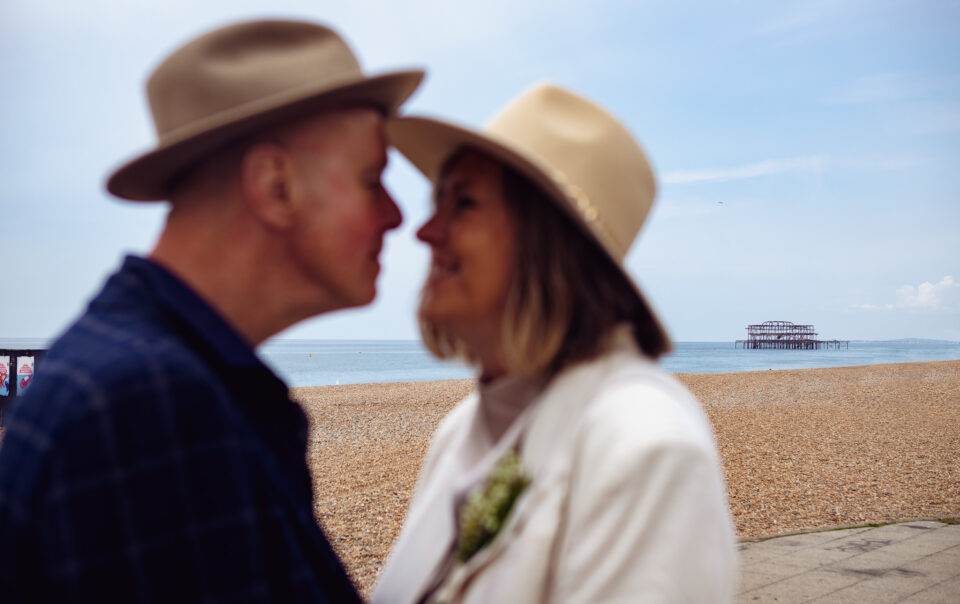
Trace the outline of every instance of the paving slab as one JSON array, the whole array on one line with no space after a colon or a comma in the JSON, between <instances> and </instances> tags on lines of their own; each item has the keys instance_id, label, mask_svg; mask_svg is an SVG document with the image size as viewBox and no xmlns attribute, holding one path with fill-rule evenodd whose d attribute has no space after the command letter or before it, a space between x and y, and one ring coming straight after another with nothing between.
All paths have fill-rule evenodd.
<instances>
[{"instance_id":1,"label":"paving slab","mask_svg":"<svg viewBox=\"0 0 960 604\"><path fill-rule=\"evenodd\" d=\"M960 545L954 546L944 550L939 554L943 555L955 557L960 557Z\"/></svg>"},{"instance_id":2,"label":"paving slab","mask_svg":"<svg viewBox=\"0 0 960 604\"><path fill-rule=\"evenodd\" d=\"M940 604L944 602L948 602L953 603L960 602L960 579L953 579L936 584L925 589L902 600L903 604Z\"/></svg>"},{"instance_id":3,"label":"paving slab","mask_svg":"<svg viewBox=\"0 0 960 604\"><path fill-rule=\"evenodd\" d=\"M833 572L826 568L819 568L796 575L791 576L777 582L751 590L742 594L750 602L775 602L779 603L790 602L802 603L829 594L861 581L861 578Z\"/></svg>"},{"instance_id":4,"label":"paving slab","mask_svg":"<svg viewBox=\"0 0 960 604\"><path fill-rule=\"evenodd\" d=\"M904 601L902 594L892 592L870 586L860 582L818 598L807 601L811 604L892 604Z\"/></svg>"},{"instance_id":5,"label":"paving slab","mask_svg":"<svg viewBox=\"0 0 960 604\"><path fill-rule=\"evenodd\" d=\"M742 576L737 602L744 603L774 602L778 604L814 602L818 604L842 604L858 602L960 604L960 525L934 521L909 521L876 527L861 527L787 535L756 542L744 541L739 545Z\"/></svg>"},{"instance_id":6,"label":"paving slab","mask_svg":"<svg viewBox=\"0 0 960 604\"><path fill-rule=\"evenodd\" d=\"M746 592L778 582L784 579L786 575L769 574L752 570L742 570L740 576L740 588L741 592Z\"/></svg>"},{"instance_id":7,"label":"paving slab","mask_svg":"<svg viewBox=\"0 0 960 604\"><path fill-rule=\"evenodd\" d=\"M777 577L781 579L788 577L798 575L818 568L822 566L814 562L788 560L782 559L780 560L764 560L747 565L741 564L741 569L744 571L748 570Z\"/></svg>"}]
</instances>

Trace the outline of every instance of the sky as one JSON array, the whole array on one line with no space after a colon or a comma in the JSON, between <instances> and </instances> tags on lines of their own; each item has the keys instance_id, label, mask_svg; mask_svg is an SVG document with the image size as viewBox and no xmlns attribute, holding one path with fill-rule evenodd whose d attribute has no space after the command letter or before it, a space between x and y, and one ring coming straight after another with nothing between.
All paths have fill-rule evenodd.
<instances>
[{"instance_id":1,"label":"sky","mask_svg":"<svg viewBox=\"0 0 960 604\"><path fill-rule=\"evenodd\" d=\"M165 205L124 203L105 194L103 180L119 163L152 147L154 136L143 88L148 72L168 53L188 39L214 27L250 18L297 18L329 24L345 35L369 74L422 66L429 75L404 111L480 127L511 99L535 82L551 81L592 99L616 115L644 145L659 177L659 199L625 262L675 340L724 341L745 337L745 325L771 319L810 324L826 339L960 338L960 35L960 2L940 1L679 2L538 0L353 2L213 0L1 0L0 13L0 242L6 275L0 279L0 338L53 338L75 318L127 253L147 254L163 223ZM413 236L430 211L428 183L395 151L384 180L404 214L404 225L387 236L377 301L371 306L312 318L278 334L282 338L416 339L414 313L429 250Z\"/></svg>"}]
</instances>

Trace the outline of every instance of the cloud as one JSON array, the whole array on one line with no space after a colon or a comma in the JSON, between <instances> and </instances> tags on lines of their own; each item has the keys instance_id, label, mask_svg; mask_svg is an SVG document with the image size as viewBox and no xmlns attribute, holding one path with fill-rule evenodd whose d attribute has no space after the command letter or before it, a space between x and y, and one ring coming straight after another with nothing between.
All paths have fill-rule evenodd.
<instances>
[{"instance_id":1,"label":"cloud","mask_svg":"<svg viewBox=\"0 0 960 604\"><path fill-rule=\"evenodd\" d=\"M821 156L806 157L783 159L770 159L737 167L729 168L690 170L678 170L665 172L662 177L662 182L672 184L685 184L701 182L720 182L734 180L740 180L782 173L809 172L823 171L827 166L828 158Z\"/></svg>"},{"instance_id":2,"label":"cloud","mask_svg":"<svg viewBox=\"0 0 960 604\"><path fill-rule=\"evenodd\" d=\"M949 276L945 276L938 283L924 282L917 286L907 284L896 290L896 302L879 305L875 304L851 304L852 309L869 311L886 310L937 311L950 310L960 310L960 283Z\"/></svg>"},{"instance_id":3,"label":"cloud","mask_svg":"<svg viewBox=\"0 0 960 604\"><path fill-rule=\"evenodd\" d=\"M897 303L891 306L897 308L937 309L949 304L952 300L952 295L960 286L960 282L955 281L951 276L946 276L938 283L934 284L929 282L925 282L915 287L911 285L905 285L897 290Z\"/></svg>"}]
</instances>

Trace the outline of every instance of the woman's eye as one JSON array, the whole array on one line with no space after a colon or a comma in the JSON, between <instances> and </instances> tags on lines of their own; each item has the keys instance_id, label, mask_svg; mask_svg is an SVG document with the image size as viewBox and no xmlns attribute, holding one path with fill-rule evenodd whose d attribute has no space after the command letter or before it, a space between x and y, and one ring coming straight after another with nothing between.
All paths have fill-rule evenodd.
<instances>
[{"instance_id":1,"label":"woman's eye","mask_svg":"<svg viewBox=\"0 0 960 604\"><path fill-rule=\"evenodd\" d=\"M469 209L475 207L476 203L472 198L464 196L456 197L455 204L455 208L457 211L461 211Z\"/></svg>"}]
</instances>

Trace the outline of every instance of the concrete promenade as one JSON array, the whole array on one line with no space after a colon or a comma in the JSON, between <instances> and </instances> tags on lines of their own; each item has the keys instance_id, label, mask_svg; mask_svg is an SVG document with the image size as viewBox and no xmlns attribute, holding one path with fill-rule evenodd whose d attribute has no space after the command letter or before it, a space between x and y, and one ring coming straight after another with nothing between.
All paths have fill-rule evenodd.
<instances>
[{"instance_id":1,"label":"concrete promenade","mask_svg":"<svg viewBox=\"0 0 960 604\"><path fill-rule=\"evenodd\" d=\"M741 581L738 604L766 603L869 604L895 603L924 604L960 604L960 525L931 521L908 521L877 527L865 527L796 534L752 542L746 541L739 544L741 559Z\"/></svg>"}]
</instances>

